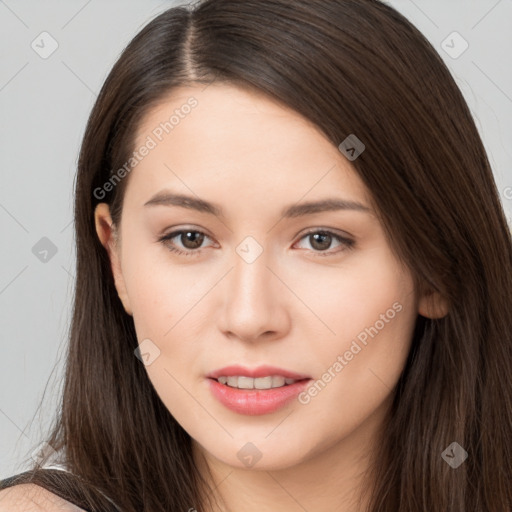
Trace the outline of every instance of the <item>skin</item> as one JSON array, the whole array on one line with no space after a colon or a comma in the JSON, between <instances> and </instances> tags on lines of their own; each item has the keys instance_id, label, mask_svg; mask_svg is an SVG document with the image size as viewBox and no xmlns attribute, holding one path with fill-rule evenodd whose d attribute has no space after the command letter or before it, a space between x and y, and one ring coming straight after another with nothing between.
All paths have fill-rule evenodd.
<instances>
[{"instance_id":1,"label":"skin","mask_svg":"<svg viewBox=\"0 0 512 512\"><path fill-rule=\"evenodd\" d=\"M45 489L37 485L31 484L20 484L0 491L0 512L84 512L82 509L65 500Z\"/></svg>"},{"instance_id":2,"label":"skin","mask_svg":"<svg viewBox=\"0 0 512 512\"><path fill-rule=\"evenodd\" d=\"M113 226L107 203L98 204L95 214L97 233L109 255L120 300L133 318L139 342L149 337L161 353L145 370L164 404L193 439L195 459L201 471L211 470L216 496L225 501L219 510L348 511L363 510L357 503L357 490L368 486L362 479L391 403L392 391L404 367L417 314L435 318L446 314L446 303L436 295L417 296L409 271L396 259L372 204L372 197L349 162L315 126L298 114L258 92L225 84L178 87L140 122L136 145L138 149L158 125L193 96L199 103L129 174L120 226ZM397 303L402 307L307 405L295 400L270 415L248 416L228 410L210 394L206 373L234 363L253 368L265 363L307 375L317 381L346 352L355 338ZM319 212L295 218L281 218L285 206L329 197L341 198L364 204L370 211L343 210ZM223 207L223 217L176 206L143 206L162 189L206 199ZM170 252L170 245L189 252L198 251L188 239L179 235L163 244L158 238L181 228L205 232L200 253L187 256ZM249 265L235 250L250 235L264 251ZM236 455L248 441L257 447L262 458L250 469ZM322 243L305 234L310 229L329 231L355 241L350 249L334 237Z\"/></svg>"}]
</instances>

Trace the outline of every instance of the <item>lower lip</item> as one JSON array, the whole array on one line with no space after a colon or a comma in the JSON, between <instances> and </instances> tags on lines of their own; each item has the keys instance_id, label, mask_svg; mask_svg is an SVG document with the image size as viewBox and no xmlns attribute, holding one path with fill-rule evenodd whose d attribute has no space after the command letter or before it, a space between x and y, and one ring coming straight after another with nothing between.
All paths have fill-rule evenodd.
<instances>
[{"instance_id":1,"label":"lower lip","mask_svg":"<svg viewBox=\"0 0 512 512\"><path fill-rule=\"evenodd\" d=\"M239 414L252 415L260 415L272 413L282 408L306 388L311 379L302 380L286 386L264 390L255 390L257 389L245 390L231 387L220 383L214 379L208 379L210 384L211 391L215 398L227 408Z\"/></svg>"}]
</instances>

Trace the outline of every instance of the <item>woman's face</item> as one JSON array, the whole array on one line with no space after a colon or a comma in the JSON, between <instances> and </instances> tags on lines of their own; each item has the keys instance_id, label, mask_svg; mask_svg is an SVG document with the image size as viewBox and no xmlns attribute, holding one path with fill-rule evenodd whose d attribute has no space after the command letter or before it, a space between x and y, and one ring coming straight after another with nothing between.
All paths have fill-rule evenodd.
<instances>
[{"instance_id":1,"label":"woman's face","mask_svg":"<svg viewBox=\"0 0 512 512\"><path fill-rule=\"evenodd\" d=\"M147 374L162 401L207 457L233 467L288 468L324 453L368 446L390 404L391 394L405 363L420 302L409 273L395 257L372 207L370 194L344 155L310 122L263 95L224 84L176 88L166 102L150 111L139 127L134 168L129 172L117 247L112 242L107 204L96 208L97 232L110 254L117 290L127 312L132 314ZM364 140L367 150L372 140Z\"/></svg>"}]
</instances>

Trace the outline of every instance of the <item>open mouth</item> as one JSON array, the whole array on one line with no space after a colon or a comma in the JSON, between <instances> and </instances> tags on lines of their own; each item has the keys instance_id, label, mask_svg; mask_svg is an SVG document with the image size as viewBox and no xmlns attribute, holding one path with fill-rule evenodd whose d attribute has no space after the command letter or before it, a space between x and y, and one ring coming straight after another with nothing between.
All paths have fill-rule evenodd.
<instances>
[{"instance_id":1,"label":"open mouth","mask_svg":"<svg viewBox=\"0 0 512 512\"><path fill-rule=\"evenodd\" d=\"M219 402L229 409L237 413L247 415L260 415L272 413L292 402L309 384L310 378L293 379L277 375L254 378L245 376L227 376L209 377L210 391Z\"/></svg>"},{"instance_id":2,"label":"open mouth","mask_svg":"<svg viewBox=\"0 0 512 512\"><path fill-rule=\"evenodd\" d=\"M308 379L298 379L286 378L283 376L277 375L268 376L255 378L244 376L220 376L213 380L215 380L221 384L234 388L242 390L266 390L285 387Z\"/></svg>"}]
</instances>

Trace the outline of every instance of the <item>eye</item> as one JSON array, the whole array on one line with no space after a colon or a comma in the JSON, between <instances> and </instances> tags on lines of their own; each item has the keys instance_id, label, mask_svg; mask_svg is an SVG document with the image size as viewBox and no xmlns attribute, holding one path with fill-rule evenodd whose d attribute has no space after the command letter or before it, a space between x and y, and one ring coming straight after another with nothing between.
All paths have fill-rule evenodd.
<instances>
[{"instance_id":1,"label":"eye","mask_svg":"<svg viewBox=\"0 0 512 512\"><path fill-rule=\"evenodd\" d=\"M337 254L343 251L353 248L355 243L354 240L348 238L337 234L331 231L316 229L310 231L303 236L300 240L308 239L315 255L322 256L327 256ZM342 249L327 252L333 241L337 241Z\"/></svg>"},{"instance_id":2,"label":"eye","mask_svg":"<svg viewBox=\"0 0 512 512\"><path fill-rule=\"evenodd\" d=\"M306 239L310 241L311 248L315 255L322 256L334 255L346 250L351 249L355 244L354 240L345 237L328 230L314 229L302 236L300 240ZM192 229L180 229L172 232L161 237L158 241L162 243L171 251L181 255L189 256L198 255L201 251L203 242L209 237L204 233L200 231ZM333 241L337 241L341 249L334 251L327 251L331 246ZM179 242L182 248L176 244Z\"/></svg>"},{"instance_id":3,"label":"eye","mask_svg":"<svg viewBox=\"0 0 512 512\"><path fill-rule=\"evenodd\" d=\"M170 233L161 237L158 241L164 244L171 251L181 255L190 256L198 254L201 252L201 246L205 238L209 238L206 234L200 231L192 229L182 229ZM172 240L175 239L182 244L183 249L176 245Z\"/></svg>"}]
</instances>

